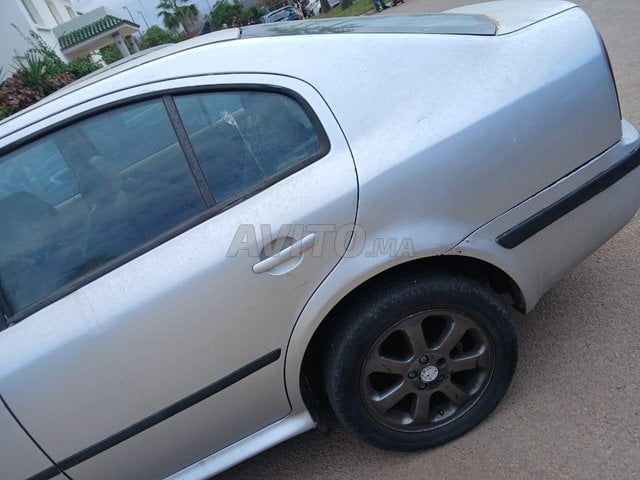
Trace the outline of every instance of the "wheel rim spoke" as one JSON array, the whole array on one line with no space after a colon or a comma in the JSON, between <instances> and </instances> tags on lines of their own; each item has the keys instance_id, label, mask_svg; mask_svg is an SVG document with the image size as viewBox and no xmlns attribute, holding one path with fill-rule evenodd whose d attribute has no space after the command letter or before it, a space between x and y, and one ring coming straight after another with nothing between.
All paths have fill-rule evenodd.
<instances>
[{"instance_id":1,"label":"wheel rim spoke","mask_svg":"<svg viewBox=\"0 0 640 480\"><path fill-rule=\"evenodd\" d=\"M423 426L429 422L429 414L431 402L432 391L425 391L418 394L413 408L413 412L411 424L418 426Z\"/></svg>"},{"instance_id":2,"label":"wheel rim spoke","mask_svg":"<svg viewBox=\"0 0 640 480\"><path fill-rule=\"evenodd\" d=\"M450 372L458 372L480 368L489 368L490 356L487 349L484 346L480 351L458 358L451 358L449 361L449 368Z\"/></svg>"},{"instance_id":3,"label":"wheel rim spoke","mask_svg":"<svg viewBox=\"0 0 640 480\"><path fill-rule=\"evenodd\" d=\"M372 396L372 403L379 412L385 413L399 402L411 392L411 388L407 381L403 380L401 383L382 393L376 394Z\"/></svg>"},{"instance_id":4,"label":"wheel rim spoke","mask_svg":"<svg viewBox=\"0 0 640 480\"><path fill-rule=\"evenodd\" d=\"M394 374L404 376L406 375L410 367L410 362L406 361L388 358L377 354L370 356L365 365L364 370L365 375L369 375L373 373L377 373Z\"/></svg>"},{"instance_id":5,"label":"wheel rim spoke","mask_svg":"<svg viewBox=\"0 0 640 480\"><path fill-rule=\"evenodd\" d=\"M402 330L404 331L406 338L410 345L413 352L414 356L419 356L425 353L428 349L427 343L422 328L422 323L425 318L425 315L419 315L408 319L402 326Z\"/></svg>"},{"instance_id":6,"label":"wheel rim spoke","mask_svg":"<svg viewBox=\"0 0 640 480\"><path fill-rule=\"evenodd\" d=\"M452 403L459 407L464 406L471 398L469 394L464 391L453 382L449 380L447 380L440 385L437 390L444 394Z\"/></svg>"},{"instance_id":7,"label":"wheel rim spoke","mask_svg":"<svg viewBox=\"0 0 640 480\"><path fill-rule=\"evenodd\" d=\"M463 321L456 317L452 317L447 329L444 333L435 349L448 356L453 349L463 336L469 329L469 324L465 321Z\"/></svg>"}]
</instances>

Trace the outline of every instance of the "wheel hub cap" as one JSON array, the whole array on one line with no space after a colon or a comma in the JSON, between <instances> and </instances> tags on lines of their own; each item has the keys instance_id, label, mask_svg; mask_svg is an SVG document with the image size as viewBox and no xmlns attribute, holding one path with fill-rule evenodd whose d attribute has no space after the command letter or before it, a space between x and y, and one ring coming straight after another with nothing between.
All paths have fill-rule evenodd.
<instances>
[{"instance_id":1,"label":"wheel hub cap","mask_svg":"<svg viewBox=\"0 0 640 480\"><path fill-rule=\"evenodd\" d=\"M421 374L420 372L420 377L423 382L431 382L437 379L438 375L439 375L439 371L437 367L432 365L429 365L422 369Z\"/></svg>"}]
</instances>

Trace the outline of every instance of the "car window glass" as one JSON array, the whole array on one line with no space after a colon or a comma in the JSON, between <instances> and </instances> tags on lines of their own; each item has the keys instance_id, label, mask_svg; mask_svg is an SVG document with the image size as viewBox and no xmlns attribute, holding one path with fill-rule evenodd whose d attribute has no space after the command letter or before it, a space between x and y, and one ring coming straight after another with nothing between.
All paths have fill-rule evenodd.
<instances>
[{"instance_id":1,"label":"car window glass","mask_svg":"<svg viewBox=\"0 0 640 480\"><path fill-rule=\"evenodd\" d=\"M218 202L226 200L279 173L290 169L320 150L320 140L308 116L297 102L288 96L270 92L247 91L243 92L218 92L179 96L175 98L175 102L206 178Z\"/></svg>"},{"instance_id":2,"label":"car window glass","mask_svg":"<svg viewBox=\"0 0 640 480\"><path fill-rule=\"evenodd\" d=\"M133 111L125 109L115 111L105 118L101 117L88 120L77 126L82 135L86 137L93 147L97 155L110 157L113 166L122 170L136 163L142 158L146 157L175 143L175 136L171 123L167 122L162 102L154 101L137 106ZM140 141L139 135L142 130L146 136L145 141ZM118 136L112 133L118 131Z\"/></svg>"},{"instance_id":3,"label":"car window glass","mask_svg":"<svg viewBox=\"0 0 640 480\"><path fill-rule=\"evenodd\" d=\"M183 112L188 111L188 115L183 115L182 119L185 127L188 132L196 132L220 119L220 111L225 111L233 113L241 111L242 105L237 94L231 93L217 93L215 102L207 101L207 96L201 95L193 95L180 97L179 103Z\"/></svg>"},{"instance_id":4,"label":"car window glass","mask_svg":"<svg viewBox=\"0 0 640 480\"><path fill-rule=\"evenodd\" d=\"M70 179L71 173L55 143L49 139L44 139L33 144L31 148L20 153L16 153L14 161L0 164L0 198L15 192L24 191L30 192L52 204L58 204L70 198L78 193L76 186Z\"/></svg>"},{"instance_id":5,"label":"car window glass","mask_svg":"<svg viewBox=\"0 0 640 480\"><path fill-rule=\"evenodd\" d=\"M100 114L59 130L0 158L0 281L12 307L17 311L60 289L73 280L95 269L175 227L205 209L204 204L188 166L161 100L151 100Z\"/></svg>"}]
</instances>

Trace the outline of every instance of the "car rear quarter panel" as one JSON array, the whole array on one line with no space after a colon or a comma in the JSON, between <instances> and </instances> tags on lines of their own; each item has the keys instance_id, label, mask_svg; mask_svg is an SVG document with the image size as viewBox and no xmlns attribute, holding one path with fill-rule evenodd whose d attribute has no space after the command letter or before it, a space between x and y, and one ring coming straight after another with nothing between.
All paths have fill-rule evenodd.
<instances>
[{"instance_id":1,"label":"car rear quarter panel","mask_svg":"<svg viewBox=\"0 0 640 480\"><path fill-rule=\"evenodd\" d=\"M499 235L584 185L590 180L619 162L640 147L640 138L635 128L627 122L623 122L623 134L621 142L573 173L537 195L520 204L473 233L447 254L479 258L507 271L520 287L528 310L532 309L544 293L585 258L607 241L631 220L640 205L640 169L636 169L592 199L586 202L519 245L511 249L504 248L495 241Z\"/></svg>"},{"instance_id":2,"label":"car rear quarter panel","mask_svg":"<svg viewBox=\"0 0 640 480\"><path fill-rule=\"evenodd\" d=\"M461 37L429 36L423 39L403 38L404 53L396 50L392 39L370 53L374 58L366 70L367 84L358 86L359 95L339 94L337 89L316 83L342 124L356 160L360 184L358 223L366 229L366 242L361 251L371 252L376 238L413 239L414 258L443 255L476 230L582 167L620 141L622 130L614 85L598 36L586 14L576 7L520 31L499 37ZM540 295L565 273L622 227L637 208L634 197L629 197L630 179L610 196L633 199L631 205L606 224L598 234L596 227L572 249L571 222L549 237L545 246L563 238L568 243L556 253L524 264L483 254L486 243L461 253L478 258L486 258L513 276L528 289L528 310L534 306ZM332 308L346 293L372 276L408 259L364 254L343 260L309 302L294 331L287 358L287 384L298 382L300 362L312 333ZM599 163L576 179L587 181L604 163ZM575 213L577 222L589 220L589 213ZM345 66L345 92L353 70ZM622 155L620 150L606 158L612 163Z\"/></svg>"},{"instance_id":3,"label":"car rear quarter panel","mask_svg":"<svg viewBox=\"0 0 640 480\"><path fill-rule=\"evenodd\" d=\"M499 37L426 38L422 51L413 44L406 46L412 65L387 65L388 73L370 71L374 78L384 78L389 87L361 105L328 100L345 130L357 164L361 191L358 220L371 231L378 219L386 220L379 236L413 233L417 250L439 244L445 229L447 241L461 240L469 233L597 156L616 143L621 137L620 118L612 79L597 36L589 20L581 10L574 9L510 35Z\"/></svg>"}]
</instances>

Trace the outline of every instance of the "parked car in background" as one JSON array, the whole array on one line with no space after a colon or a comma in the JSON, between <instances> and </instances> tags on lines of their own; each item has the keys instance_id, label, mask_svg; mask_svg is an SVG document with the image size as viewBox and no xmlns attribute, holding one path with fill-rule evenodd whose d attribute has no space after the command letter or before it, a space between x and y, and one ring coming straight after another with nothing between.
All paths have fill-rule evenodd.
<instances>
[{"instance_id":1,"label":"parked car in background","mask_svg":"<svg viewBox=\"0 0 640 480\"><path fill-rule=\"evenodd\" d=\"M286 6L273 11L263 17L265 23L271 23L278 22L291 21L298 20L298 11L294 7L290 6Z\"/></svg>"},{"instance_id":2,"label":"parked car in background","mask_svg":"<svg viewBox=\"0 0 640 480\"><path fill-rule=\"evenodd\" d=\"M469 431L489 415L507 391L516 367L518 343L507 302L528 313L549 288L632 219L640 204L640 138L635 128L621 117L615 85L605 46L585 12L563 1L504 2L475 5L433 15L383 16L292 22L223 30L151 52L74 83L0 124L0 476L9 480L204 479L313 427L330 408L353 434L375 446L396 451L437 447ZM380 80L403 87L380 91Z\"/></svg>"},{"instance_id":3,"label":"parked car in background","mask_svg":"<svg viewBox=\"0 0 640 480\"><path fill-rule=\"evenodd\" d=\"M305 7L305 11L307 16L314 16L319 14L321 10L321 7L320 0L309 0L309 1Z\"/></svg>"}]
</instances>

